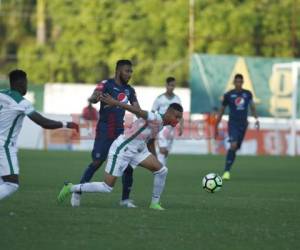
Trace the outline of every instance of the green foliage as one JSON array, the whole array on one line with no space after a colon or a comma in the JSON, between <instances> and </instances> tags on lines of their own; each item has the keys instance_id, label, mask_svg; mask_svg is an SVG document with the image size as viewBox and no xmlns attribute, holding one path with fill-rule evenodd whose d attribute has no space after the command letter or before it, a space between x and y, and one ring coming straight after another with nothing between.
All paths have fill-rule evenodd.
<instances>
[{"instance_id":1,"label":"green foliage","mask_svg":"<svg viewBox=\"0 0 300 250\"><path fill-rule=\"evenodd\" d=\"M135 63L133 82L139 85L162 85L167 75L174 75L180 84L186 84L188 68L188 40L189 0L92 0L81 0L75 1L67 0L26 0L22 1L12 0L1 1L0 10L0 48L0 62L2 73L16 66L23 68L28 72L33 82L94 82L101 79L113 76L115 61L121 58L131 59ZM269 56L300 56L300 21L298 0L272 1L274 0L195 0L195 51L203 53ZM36 4L40 1L44 1L46 5L46 43L42 45L36 42L37 19Z\"/></svg>"}]
</instances>

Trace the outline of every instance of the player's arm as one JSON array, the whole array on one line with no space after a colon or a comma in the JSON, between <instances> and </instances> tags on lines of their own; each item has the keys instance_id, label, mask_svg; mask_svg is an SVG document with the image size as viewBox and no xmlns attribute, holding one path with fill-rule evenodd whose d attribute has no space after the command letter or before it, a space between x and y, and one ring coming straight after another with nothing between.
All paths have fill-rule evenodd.
<instances>
[{"instance_id":1,"label":"player's arm","mask_svg":"<svg viewBox=\"0 0 300 250\"><path fill-rule=\"evenodd\" d=\"M222 105L220 109L219 110L217 117L217 119L215 125L215 138L219 137L218 136L218 127L220 122L221 122L223 115L225 111L226 106Z\"/></svg>"},{"instance_id":2,"label":"player's arm","mask_svg":"<svg viewBox=\"0 0 300 250\"><path fill-rule=\"evenodd\" d=\"M157 97L154 102L152 106L152 107L151 111L154 112L158 111L159 109L159 97Z\"/></svg>"},{"instance_id":3,"label":"player's arm","mask_svg":"<svg viewBox=\"0 0 300 250\"><path fill-rule=\"evenodd\" d=\"M29 118L38 125L45 129L50 129L67 128L74 129L78 132L79 130L79 125L73 122L64 122L52 120L47 118L43 116L39 113L35 111L34 111L28 115Z\"/></svg>"},{"instance_id":4,"label":"player's arm","mask_svg":"<svg viewBox=\"0 0 300 250\"><path fill-rule=\"evenodd\" d=\"M132 106L136 107L137 108L141 109L137 98L136 93L134 88L131 88L129 99L130 102Z\"/></svg>"},{"instance_id":5,"label":"player's arm","mask_svg":"<svg viewBox=\"0 0 300 250\"><path fill-rule=\"evenodd\" d=\"M184 125L184 118L182 117L179 123L179 135L180 137L183 133Z\"/></svg>"},{"instance_id":6,"label":"player's arm","mask_svg":"<svg viewBox=\"0 0 300 250\"><path fill-rule=\"evenodd\" d=\"M143 110L138 106L138 107L133 105L129 105L124 103L122 103L117 100L113 98L108 94L103 94L100 96L100 100L108 104L109 105L113 106L117 106L130 112L146 120L148 116L148 112Z\"/></svg>"},{"instance_id":7,"label":"player's arm","mask_svg":"<svg viewBox=\"0 0 300 250\"><path fill-rule=\"evenodd\" d=\"M89 102L95 104L95 103L99 102L100 99L99 98L102 92L99 91L95 89L93 93L92 94L88 99Z\"/></svg>"},{"instance_id":8,"label":"player's arm","mask_svg":"<svg viewBox=\"0 0 300 250\"><path fill-rule=\"evenodd\" d=\"M148 149L150 152L151 153L156 157L155 143L155 139L153 138L149 140L147 144Z\"/></svg>"},{"instance_id":9,"label":"player's arm","mask_svg":"<svg viewBox=\"0 0 300 250\"><path fill-rule=\"evenodd\" d=\"M260 128L260 124L258 118L256 110L256 107L253 101L252 101L250 105L250 108L252 116L256 119L255 123L255 127L258 129Z\"/></svg>"},{"instance_id":10,"label":"player's arm","mask_svg":"<svg viewBox=\"0 0 300 250\"><path fill-rule=\"evenodd\" d=\"M97 84L97 86L92 94L88 99L88 101L94 104L100 101L100 97L104 91L105 87L105 83L104 82L100 82L102 83Z\"/></svg>"}]
</instances>

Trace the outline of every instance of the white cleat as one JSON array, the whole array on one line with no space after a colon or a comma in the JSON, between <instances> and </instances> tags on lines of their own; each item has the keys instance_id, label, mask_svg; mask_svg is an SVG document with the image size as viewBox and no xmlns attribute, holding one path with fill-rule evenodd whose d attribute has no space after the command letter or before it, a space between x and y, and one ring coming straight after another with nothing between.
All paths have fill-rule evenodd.
<instances>
[{"instance_id":1,"label":"white cleat","mask_svg":"<svg viewBox=\"0 0 300 250\"><path fill-rule=\"evenodd\" d=\"M78 207L80 206L81 194L77 193L72 193L71 199L71 203L72 207Z\"/></svg>"},{"instance_id":2,"label":"white cleat","mask_svg":"<svg viewBox=\"0 0 300 250\"><path fill-rule=\"evenodd\" d=\"M125 199L127 200L121 200L120 202L120 206L127 208L134 208L138 207L134 204L134 201L130 199Z\"/></svg>"}]
</instances>

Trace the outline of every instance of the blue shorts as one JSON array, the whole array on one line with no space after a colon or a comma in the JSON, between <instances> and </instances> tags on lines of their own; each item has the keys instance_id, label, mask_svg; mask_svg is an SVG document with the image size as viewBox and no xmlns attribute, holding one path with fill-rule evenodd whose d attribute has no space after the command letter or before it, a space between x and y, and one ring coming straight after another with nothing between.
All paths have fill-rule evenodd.
<instances>
[{"instance_id":1,"label":"blue shorts","mask_svg":"<svg viewBox=\"0 0 300 250\"><path fill-rule=\"evenodd\" d=\"M118 136L124 132L124 128L115 129L111 130L106 124L100 123L99 123L97 127L96 136L92 152L92 159L94 160L105 161L107 158L110 147L113 142Z\"/></svg>"},{"instance_id":2,"label":"blue shorts","mask_svg":"<svg viewBox=\"0 0 300 250\"><path fill-rule=\"evenodd\" d=\"M238 149L240 148L247 130L248 123L246 124L242 124L230 123L228 124L229 142L236 142L237 144Z\"/></svg>"}]
</instances>

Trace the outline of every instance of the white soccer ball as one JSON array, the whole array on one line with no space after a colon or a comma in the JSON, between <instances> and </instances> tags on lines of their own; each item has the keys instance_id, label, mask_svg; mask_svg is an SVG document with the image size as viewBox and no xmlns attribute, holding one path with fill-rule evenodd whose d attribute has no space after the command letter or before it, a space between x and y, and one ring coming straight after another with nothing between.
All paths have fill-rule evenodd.
<instances>
[{"instance_id":1,"label":"white soccer ball","mask_svg":"<svg viewBox=\"0 0 300 250\"><path fill-rule=\"evenodd\" d=\"M218 174L212 173L210 173L203 177L202 183L203 189L207 191L208 192L212 193L216 192L220 190L222 186L222 179Z\"/></svg>"}]
</instances>

